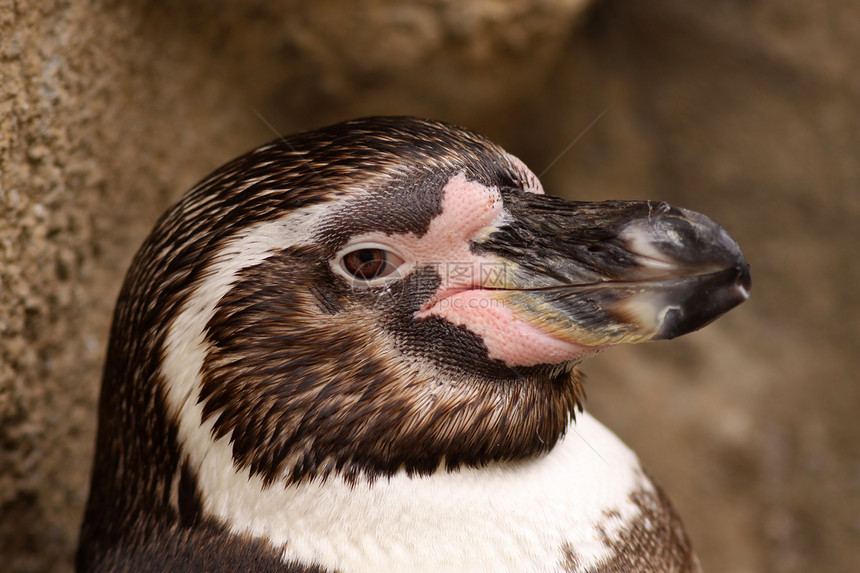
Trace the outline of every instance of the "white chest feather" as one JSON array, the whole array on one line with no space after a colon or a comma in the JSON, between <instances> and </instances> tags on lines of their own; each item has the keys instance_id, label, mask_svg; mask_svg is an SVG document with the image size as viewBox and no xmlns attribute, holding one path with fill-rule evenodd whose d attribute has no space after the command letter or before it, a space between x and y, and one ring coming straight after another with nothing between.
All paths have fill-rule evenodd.
<instances>
[{"instance_id":1,"label":"white chest feather","mask_svg":"<svg viewBox=\"0 0 860 573\"><path fill-rule=\"evenodd\" d=\"M229 448L223 438L199 460L199 482L206 511L226 521L234 532L264 537L283 549L284 559L317 564L343 572L380 571L563 571L562 545L575 547L582 568L608 557L609 548L604 544L599 527L610 536L640 513L628 496L634 490L651 487L639 470L638 460L617 438L591 417L583 414L565 440L543 459L450 472L440 471L429 477L411 478L403 473L369 484L350 485L339 479L287 487L277 483L267 488L246 472L223 472L229 464Z\"/></svg>"}]
</instances>

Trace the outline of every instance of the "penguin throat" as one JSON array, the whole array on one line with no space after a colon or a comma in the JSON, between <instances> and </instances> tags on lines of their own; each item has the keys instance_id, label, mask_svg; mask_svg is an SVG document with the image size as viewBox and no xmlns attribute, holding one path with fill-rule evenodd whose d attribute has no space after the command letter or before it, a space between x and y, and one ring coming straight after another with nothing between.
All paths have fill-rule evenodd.
<instances>
[{"instance_id":1,"label":"penguin throat","mask_svg":"<svg viewBox=\"0 0 860 573\"><path fill-rule=\"evenodd\" d=\"M543 455L554 447L581 406L583 395L581 374L570 365L523 368L507 378L455 377L420 362L404 368L401 361L386 360L386 345L365 341L344 341L332 350L332 360L309 368L289 359L277 373L257 371L220 356L217 348L210 349L201 380L200 429L209 433L212 440L229 443L232 466L260 477L267 484L283 481L286 485L337 475L350 482L389 477L402 470L409 475L421 475Z\"/></svg>"}]
</instances>

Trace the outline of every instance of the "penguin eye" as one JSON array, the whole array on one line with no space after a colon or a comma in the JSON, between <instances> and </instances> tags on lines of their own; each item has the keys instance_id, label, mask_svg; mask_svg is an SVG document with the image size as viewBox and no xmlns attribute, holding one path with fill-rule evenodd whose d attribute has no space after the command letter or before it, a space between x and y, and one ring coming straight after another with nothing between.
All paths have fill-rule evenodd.
<instances>
[{"instance_id":1,"label":"penguin eye","mask_svg":"<svg viewBox=\"0 0 860 573\"><path fill-rule=\"evenodd\" d=\"M345 253L341 259L341 266L349 275L357 279L365 281L386 277L394 273L404 262L401 258L389 251L375 246L364 246Z\"/></svg>"}]
</instances>

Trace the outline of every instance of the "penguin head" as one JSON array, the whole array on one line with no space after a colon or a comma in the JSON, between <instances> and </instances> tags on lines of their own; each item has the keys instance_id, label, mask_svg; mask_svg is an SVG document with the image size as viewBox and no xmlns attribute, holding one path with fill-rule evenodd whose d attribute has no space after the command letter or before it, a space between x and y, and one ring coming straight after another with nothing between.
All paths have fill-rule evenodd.
<instances>
[{"instance_id":1,"label":"penguin head","mask_svg":"<svg viewBox=\"0 0 860 573\"><path fill-rule=\"evenodd\" d=\"M720 226L698 213L648 201L573 202L545 195L537 178L520 161L478 134L448 124L405 117L378 117L352 121L274 141L224 166L193 189L162 218L132 265L117 311L105 379L104 418L122 404L163 405L167 439L178 447L177 459L191 459L198 465L229 464L265 481L292 483L338 475L350 480L391 475L400 469L417 475L538 455L554 447L581 404L582 388L576 365L586 357L614 344L671 338L702 327L748 297L750 271L737 246ZM230 459L217 459L204 453L216 442L229 443Z\"/></svg>"}]
</instances>

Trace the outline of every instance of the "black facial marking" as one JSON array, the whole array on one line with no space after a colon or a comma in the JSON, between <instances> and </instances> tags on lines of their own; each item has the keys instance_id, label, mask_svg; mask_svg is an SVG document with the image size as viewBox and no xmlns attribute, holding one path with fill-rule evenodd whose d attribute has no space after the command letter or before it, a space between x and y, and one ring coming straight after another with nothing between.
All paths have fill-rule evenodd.
<instances>
[{"instance_id":1,"label":"black facial marking","mask_svg":"<svg viewBox=\"0 0 860 573\"><path fill-rule=\"evenodd\" d=\"M343 308L338 299L332 292L330 289L320 287L315 285L310 285L310 291L315 297L320 309L325 313L331 315L341 312Z\"/></svg>"},{"instance_id":2,"label":"black facial marking","mask_svg":"<svg viewBox=\"0 0 860 573\"><path fill-rule=\"evenodd\" d=\"M414 315L437 291L442 279L436 268L429 266L412 271L392 292L397 293L386 300L381 300L379 322L395 342L397 349L408 358L427 362L434 365L441 373L453 378L470 378L477 374L490 380L501 380L521 377L519 373L499 361L490 359L482 338L464 327L456 326L441 318L433 316L417 320Z\"/></svg>"},{"instance_id":3,"label":"black facial marking","mask_svg":"<svg viewBox=\"0 0 860 573\"><path fill-rule=\"evenodd\" d=\"M351 237L372 231L380 231L387 234L400 234L411 233L419 237L425 234L433 218L441 214L443 193L443 187L452 173L448 170L397 176L387 180L378 188L372 190L368 195L346 203L328 218L328 223L319 231L318 239L339 247Z\"/></svg>"},{"instance_id":4,"label":"black facial marking","mask_svg":"<svg viewBox=\"0 0 860 573\"><path fill-rule=\"evenodd\" d=\"M197 489L197 482L186 461L182 463L178 491L178 504L180 521L184 524L189 525L193 525L201 520L203 516L202 503L199 492Z\"/></svg>"}]
</instances>

